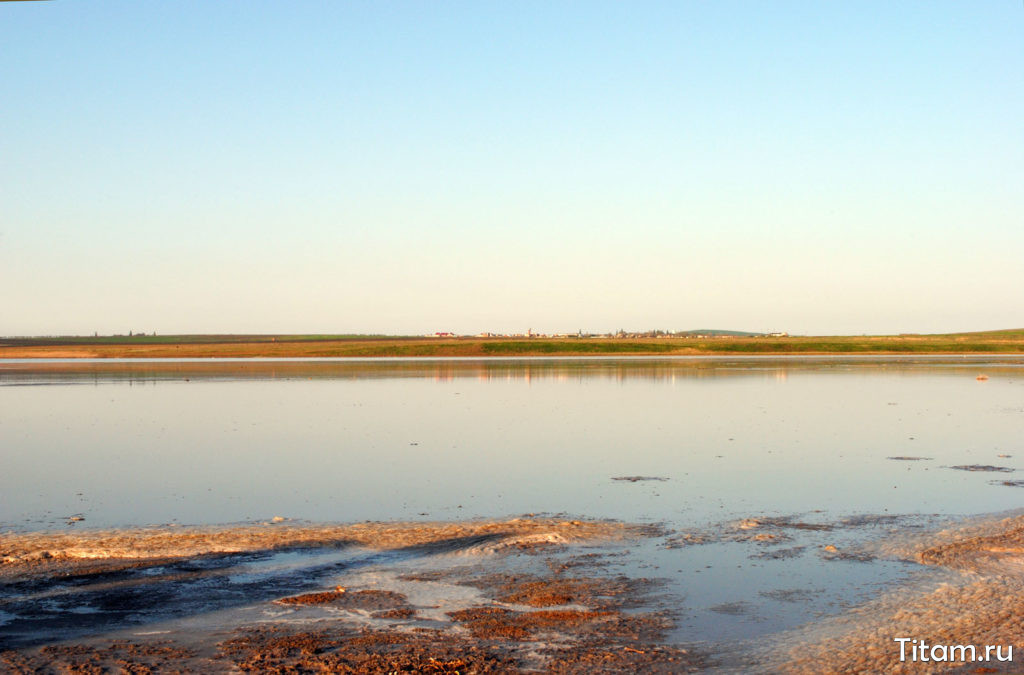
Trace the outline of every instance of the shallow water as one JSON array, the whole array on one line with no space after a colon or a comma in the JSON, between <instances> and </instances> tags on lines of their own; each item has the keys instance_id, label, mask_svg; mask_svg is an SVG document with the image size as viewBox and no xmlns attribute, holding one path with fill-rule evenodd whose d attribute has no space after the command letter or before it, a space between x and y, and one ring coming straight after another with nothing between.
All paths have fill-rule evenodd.
<instances>
[{"instance_id":1,"label":"shallow water","mask_svg":"<svg viewBox=\"0 0 1024 675\"><path fill-rule=\"evenodd\" d=\"M456 520L542 513L657 522L684 533L713 533L709 544L673 546L671 536L638 544L623 565L627 571L668 578L684 609L678 636L696 640L753 638L836 610L909 573L905 563L823 558L820 550L879 535L894 527L924 526L952 516L1002 511L1020 507L1024 490L990 482L1020 474L954 470L952 466L987 465L1024 470L1024 360L1018 357L756 358L690 358L318 361L0 362L0 528L13 531L259 521L277 516L319 522L374 520ZM739 519L775 516L829 528L780 527L786 542L775 544L725 537ZM901 516L896 520L839 521L860 514ZM615 481L630 476L667 478L662 481Z\"/></svg>"}]
</instances>

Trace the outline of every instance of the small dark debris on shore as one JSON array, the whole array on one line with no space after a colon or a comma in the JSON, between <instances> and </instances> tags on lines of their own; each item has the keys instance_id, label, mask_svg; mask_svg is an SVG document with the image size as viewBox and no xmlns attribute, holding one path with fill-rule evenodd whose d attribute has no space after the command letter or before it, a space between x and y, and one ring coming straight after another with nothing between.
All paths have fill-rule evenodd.
<instances>
[{"instance_id":1,"label":"small dark debris on shore","mask_svg":"<svg viewBox=\"0 0 1024 675\"><path fill-rule=\"evenodd\" d=\"M822 558L827 561L845 561L863 563L869 563L875 561L876 557L869 553L861 551L851 551L838 549L834 545L830 545L823 548Z\"/></svg>"},{"instance_id":2,"label":"small dark debris on shore","mask_svg":"<svg viewBox=\"0 0 1024 675\"><path fill-rule=\"evenodd\" d=\"M811 601L815 596L825 592L821 589L792 588L794 589L778 589L767 591L760 591L759 596L780 602L794 603L807 602Z\"/></svg>"},{"instance_id":3,"label":"small dark debris on shore","mask_svg":"<svg viewBox=\"0 0 1024 675\"><path fill-rule=\"evenodd\" d=\"M801 556L806 549L806 546L793 546L791 547L765 550L749 556L750 559L761 560L780 560L796 558Z\"/></svg>"},{"instance_id":4,"label":"small dark debris on shore","mask_svg":"<svg viewBox=\"0 0 1024 675\"><path fill-rule=\"evenodd\" d=\"M613 477L612 480L619 481L632 482L630 483L649 481L668 481L668 477L646 476L622 476L618 477Z\"/></svg>"},{"instance_id":5,"label":"small dark debris on shore","mask_svg":"<svg viewBox=\"0 0 1024 675\"><path fill-rule=\"evenodd\" d=\"M1024 480L994 480L989 483L995 485L1014 487L1024 487Z\"/></svg>"},{"instance_id":6,"label":"small dark debris on shore","mask_svg":"<svg viewBox=\"0 0 1024 675\"><path fill-rule=\"evenodd\" d=\"M725 615L736 616L742 616L750 613L752 607L749 603L742 601L736 601L738 602L723 603L708 608L710 611Z\"/></svg>"},{"instance_id":7,"label":"small dark debris on shore","mask_svg":"<svg viewBox=\"0 0 1024 675\"><path fill-rule=\"evenodd\" d=\"M1007 467L988 465L983 465L975 464L973 465L959 465L947 467L952 469L964 471L983 472L1014 472L1015 469Z\"/></svg>"}]
</instances>

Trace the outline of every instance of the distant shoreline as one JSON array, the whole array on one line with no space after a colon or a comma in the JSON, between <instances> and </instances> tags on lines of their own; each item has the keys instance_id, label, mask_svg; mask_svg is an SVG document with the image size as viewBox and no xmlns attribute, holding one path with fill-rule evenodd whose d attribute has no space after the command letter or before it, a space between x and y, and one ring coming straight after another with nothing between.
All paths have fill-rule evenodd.
<instances>
[{"instance_id":1,"label":"distant shoreline","mask_svg":"<svg viewBox=\"0 0 1024 675\"><path fill-rule=\"evenodd\" d=\"M371 358L376 357L477 357L615 355L678 356L763 354L786 355L930 354L1024 354L1024 332L1016 330L937 335L860 336L715 337L623 338L524 338L347 336L291 335L220 335L0 338L0 359L47 358L276 358L331 357Z\"/></svg>"}]
</instances>

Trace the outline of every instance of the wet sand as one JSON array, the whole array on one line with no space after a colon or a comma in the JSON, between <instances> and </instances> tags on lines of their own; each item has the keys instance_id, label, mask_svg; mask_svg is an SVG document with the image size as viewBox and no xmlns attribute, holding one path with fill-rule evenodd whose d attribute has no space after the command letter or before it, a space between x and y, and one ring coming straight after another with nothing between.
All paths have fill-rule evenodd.
<instances>
[{"instance_id":1,"label":"wet sand","mask_svg":"<svg viewBox=\"0 0 1024 675\"><path fill-rule=\"evenodd\" d=\"M13 672L558 672L687 672L701 670L802 673L1017 672L1024 649L1024 514L1007 518L977 520L930 532L903 529L855 547L822 550L821 555L855 560L898 559L921 565L911 582L839 614L766 639L746 651L724 655L708 644L684 644L669 639L684 601L667 593L661 580L621 574L611 563L638 540L655 538L667 548L705 543L693 533L668 532L654 525L540 518L452 523L370 523L316 526L279 522L224 528L151 528L111 531L51 532L4 535L0 544L0 668ZM1015 662L957 663L900 662L896 636L923 639L929 644L994 646L1013 647ZM701 536L781 545L790 532L830 532L864 522L813 523L789 518L751 517Z\"/></svg>"},{"instance_id":2,"label":"wet sand","mask_svg":"<svg viewBox=\"0 0 1024 675\"><path fill-rule=\"evenodd\" d=\"M980 520L921 535L901 534L864 547L863 555L892 557L916 562L925 567L915 581L843 614L782 636L768 657L769 669L791 673L935 673L956 672L975 673L1020 672L1024 653L1024 515L1005 518ZM966 661L953 658L960 654L941 647L973 645L978 659L983 659L988 645L1002 647L1001 655L1008 658L1011 645L1013 661L999 661L993 651L988 660ZM914 654L912 642L905 642L904 661L896 638L909 638L927 644L926 662ZM932 646L940 648L932 655Z\"/></svg>"}]
</instances>

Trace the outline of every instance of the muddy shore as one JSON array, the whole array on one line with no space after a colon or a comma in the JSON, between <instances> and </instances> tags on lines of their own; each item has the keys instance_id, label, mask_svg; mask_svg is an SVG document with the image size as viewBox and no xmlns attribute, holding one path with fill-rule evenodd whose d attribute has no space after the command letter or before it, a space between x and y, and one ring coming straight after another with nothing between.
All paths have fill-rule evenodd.
<instances>
[{"instance_id":1,"label":"muddy shore","mask_svg":"<svg viewBox=\"0 0 1024 675\"><path fill-rule=\"evenodd\" d=\"M609 546L663 533L659 527L612 522L520 518L511 520L452 523L367 523L338 526L303 526L272 522L247 527L36 533L4 536L0 553L0 610L18 618L6 626L0 667L13 672L396 672L459 673L541 670L549 672L684 672L701 667L702 656L684 647L663 644L673 613L657 598L657 581L608 574L603 557ZM47 614L46 603L71 596L71 604L112 615L124 609L111 630L96 630L87 616L76 624L68 615ZM73 640L53 639L67 629L81 634Z\"/></svg>"},{"instance_id":2,"label":"muddy shore","mask_svg":"<svg viewBox=\"0 0 1024 675\"><path fill-rule=\"evenodd\" d=\"M671 638L682 600L667 593L661 579L622 574L610 563L635 541L654 538L668 548L701 544L692 534L666 531L657 526L613 522L535 518L454 523L370 523L317 526L278 522L223 528L143 528L132 530L6 534L0 540L0 667L9 672L377 672L470 673L503 672L679 672L706 671L880 673L1018 672L1024 645L1024 515L981 520L927 532L898 532L831 555L908 560L921 565L919 578L870 601L797 629L768 637L745 653L722 656L709 644L683 644ZM928 644L967 645L1013 647L1014 661L901 663L897 636L925 639ZM732 524L717 535L722 539L742 538L771 546L785 531L807 529L811 524L786 519L750 518Z\"/></svg>"},{"instance_id":3,"label":"muddy shore","mask_svg":"<svg viewBox=\"0 0 1024 675\"><path fill-rule=\"evenodd\" d=\"M952 672L975 673L1020 672L1024 659L1024 515L1005 518L984 518L934 532L886 538L864 547L864 554L910 560L924 566L917 581L896 589L840 615L779 637L769 661L785 673L943 673ZM927 645L926 650L914 652L915 645ZM964 651L950 649L954 646L966 647ZM896 638L910 638L898 644Z\"/></svg>"}]
</instances>

